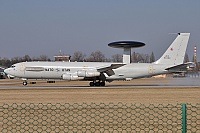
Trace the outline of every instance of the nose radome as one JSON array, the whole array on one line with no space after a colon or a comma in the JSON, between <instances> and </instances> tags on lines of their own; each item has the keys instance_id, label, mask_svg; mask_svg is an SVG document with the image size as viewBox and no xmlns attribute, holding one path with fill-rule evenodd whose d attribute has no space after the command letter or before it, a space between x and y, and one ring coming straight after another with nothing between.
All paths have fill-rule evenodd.
<instances>
[{"instance_id":1,"label":"nose radome","mask_svg":"<svg viewBox=\"0 0 200 133\"><path fill-rule=\"evenodd\" d=\"M8 69L6 69L3 71L7 74L8 73Z\"/></svg>"},{"instance_id":2,"label":"nose radome","mask_svg":"<svg viewBox=\"0 0 200 133\"><path fill-rule=\"evenodd\" d=\"M8 68L3 71L7 74L13 75L11 74L12 72L10 70L10 68Z\"/></svg>"}]
</instances>

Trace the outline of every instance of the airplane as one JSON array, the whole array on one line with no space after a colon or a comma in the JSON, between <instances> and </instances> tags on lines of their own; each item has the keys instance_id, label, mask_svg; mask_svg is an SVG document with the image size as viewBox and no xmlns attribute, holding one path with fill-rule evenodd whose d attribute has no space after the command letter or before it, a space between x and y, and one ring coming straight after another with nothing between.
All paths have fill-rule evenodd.
<instances>
[{"instance_id":1,"label":"airplane","mask_svg":"<svg viewBox=\"0 0 200 133\"><path fill-rule=\"evenodd\" d=\"M89 86L105 86L105 81L111 82L115 80L130 80L140 78L153 76L163 74L181 72L186 70L188 66L188 63L183 63L186 50L190 34L191 33L178 33L176 38L161 57L161 58L156 61L152 63L131 63L130 60L131 48L134 47L131 43L140 44L137 46L143 46L144 43L137 42L125 41L110 43L110 46L121 48L124 48L123 59L123 63L99 62L23 62L14 64L9 68L5 69L4 72L15 77L21 78L23 81L23 85L27 85L27 79L58 79L71 81L76 80L85 80L90 81Z\"/></svg>"}]
</instances>

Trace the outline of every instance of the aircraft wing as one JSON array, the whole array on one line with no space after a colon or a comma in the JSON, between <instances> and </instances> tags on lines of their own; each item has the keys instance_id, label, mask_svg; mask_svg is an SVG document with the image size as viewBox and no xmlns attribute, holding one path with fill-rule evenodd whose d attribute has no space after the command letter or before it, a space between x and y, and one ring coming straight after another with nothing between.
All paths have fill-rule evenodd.
<instances>
[{"instance_id":1,"label":"aircraft wing","mask_svg":"<svg viewBox=\"0 0 200 133\"><path fill-rule=\"evenodd\" d=\"M97 71L100 72L104 72L109 76L111 76L115 74L113 70L114 69L116 69L125 65L126 64L111 64L110 66L102 67L97 68Z\"/></svg>"},{"instance_id":2,"label":"aircraft wing","mask_svg":"<svg viewBox=\"0 0 200 133\"><path fill-rule=\"evenodd\" d=\"M195 64L191 62L189 62L187 63L181 64L176 66L170 67L164 70L167 70L171 72L184 72L188 70L188 67L189 69L191 65L193 67Z\"/></svg>"}]
</instances>

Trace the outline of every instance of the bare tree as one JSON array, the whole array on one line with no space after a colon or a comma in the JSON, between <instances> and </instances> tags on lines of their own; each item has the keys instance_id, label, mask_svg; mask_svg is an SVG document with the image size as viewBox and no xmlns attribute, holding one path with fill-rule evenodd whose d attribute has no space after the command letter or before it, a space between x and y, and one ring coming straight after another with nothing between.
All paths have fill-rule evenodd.
<instances>
[{"instance_id":1,"label":"bare tree","mask_svg":"<svg viewBox=\"0 0 200 133\"><path fill-rule=\"evenodd\" d=\"M134 63L138 62L136 60L136 54L137 53L133 52L131 57L132 61L130 62Z\"/></svg>"},{"instance_id":2,"label":"bare tree","mask_svg":"<svg viewBox=\"0 0 200 133\"><path fill-rule=\"evenodd\" d=\"M122 55L120 54L116 54L112 56L112 61L115 62L122 62Z\"/></svg>"},{"instance_id":3,"label":"bare tree","mask_svg":"<svg viewBox=\"0 0 200 133\"><path fill-rule=\"evenodd\" d=\"M0 61L0 66L6 67L10 67L12 65L11 61L7 58L3 57L5 58L1 58Z\"/></svg>"},{"instance_id":4,"label":"bare tree","mask_svg":"<svg viewBox=\"0 0 200 133\"><path fill-rule=\"evenodd\" d=\"M104 62L105 60L105 55L100 51L94 51L96 52L92 52L90 56L87 60L93 62Z\"/></svg>"},{"instance_id":5,"label":"bare tree","mask_svg":"<svg viewBox=\"0 0 200 133\"><path fill-rule=\"evenodd\" d=\"M49 57L45 55L41 55L38 57L33 57L32 60L35 61L51 61Z\"/></svg>"},{"instance_id":6,"label":"bare tree","mask_svg":"<svg viewBox=\"0 0 200 133\"><path fill-rule=\"evenodd\" d=\"M134 57L135 55L134 59L135 57L135 62L142 63L149 63L150 61L150 56L147 54L145 54L135 53Z\"/></svg>"},{"instance_id":7,"label":"bare tree","mask_svg":"<svg viewBox=\"0 0 200 133\"><path fill-rule=\"evenodd\" d=\"M40 55L40 57L38 57L42 60L40 61L51 61L49 57L46 55Z\"/></svg>"},{"instance_id":8,"label":"bare tree","mask_svg":"<svg viewBox=\"0 0 200 133\"><path fill-rule=\"evenodd\" d=\"M153 52L152 51L150 58L150 63L155 62L155 57Z\"/></svg>"},{"instance_id":9,"label":"bare tree","mask_svg":"<svg viewBox=\"0 0 200 133\"><path fill-rule=\"evenodd\" d=\"M184 63L189 62L189 57L187 53L186 52L184 59Z\"/></svg>"},{"instance_id":10,"label":"bare tree","mask_svg":"<svg viewBox=\"0 0 200 133\"><path fill-rule=\"evenodd\" d=\"M137 53L135 53L135 57L133 58L135 58L135 62L138 63L144 62L144 60L141 54Z\"/></svg>"},{"instance_id":11,"label":"bare tree","mask_svg":"<svg viewBox=\"0 0 200 133\"><path fill-rule=\"evenodd\" d=\"M83 52L77 51L76 53L75 51L72 57L72 61L75 61L79 62L84 61L84 59L86 56L86 54L81 53Z\"/></svg>"},{"instance_id":12,"label":"bare tree","mask_svg":"<svg viewBox=\"0 0 200 133\"><path fill-rule=\"evenodd\" d=\"M11 60L12 65L13 64L18 63L23 61L21 57L13 57Z\"/></svg>"},{"instance_id":13,"label":"bare tree","mask_svg":"<svg viewBox=\"0 0 200 133\"><path fill-rule=\"evenodd\" d=\"M150 58L149 54L143 54L144 62L145 63L150 63Z\"/></svg>"},{"instance_id":14,"label":"bare tree","mask_svg":"<svg viewBox=\"0 0 200 133\"><path fill-rule=\"evenodd\" d=\"M22 57L22 61L26 62L27 61L32 61L32 60L29 55L24 55L26 56Z\"/></svg>"},{"instance_id":15,"label":"bare tree","mask_svg":"<svg viewBox=\"0 0 200 133\"><path fill-rule=\"evenodd\" d=\"M3 57L5 58L0 58L0 66L9 67L13 64L21 62L32 61L51 61L49 57L45 55L41 55L40 57L34 57L32 58L28 55L26 55L22 57L14 57L10 59Z\"/></svg>"}]
</instances>

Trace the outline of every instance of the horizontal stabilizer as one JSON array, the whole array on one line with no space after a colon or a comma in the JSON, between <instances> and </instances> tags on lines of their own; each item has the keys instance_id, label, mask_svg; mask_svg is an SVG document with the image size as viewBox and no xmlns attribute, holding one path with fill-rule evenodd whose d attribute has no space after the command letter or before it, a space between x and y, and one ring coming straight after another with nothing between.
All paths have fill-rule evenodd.
<instances>
[{"instance_id":1,"label":"horizontal stabilizer","mask_svg":"<svg viewBox=\"0 0 200 133\"><path fill-rule=\"evenodd\" d=\"M170 72L183 72L187 71L189 66L191 66L196 65L194 63L191 62L182 64L176 66L170 67L164 70L168 70Z\"/></svg>"}]
</instances>

